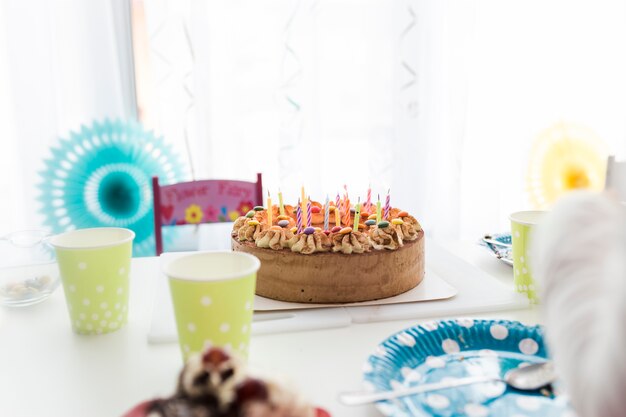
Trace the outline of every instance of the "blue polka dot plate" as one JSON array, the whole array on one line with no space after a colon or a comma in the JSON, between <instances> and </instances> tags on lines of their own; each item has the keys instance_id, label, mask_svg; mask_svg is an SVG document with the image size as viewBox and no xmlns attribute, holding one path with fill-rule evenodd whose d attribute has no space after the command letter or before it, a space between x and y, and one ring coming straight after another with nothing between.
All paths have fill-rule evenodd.
<instances>
[{"instance_id":1,"label":"blue polka dot plate","mask_svg":"<svg viewBox=\"0 0 626 417\"><path fill-rule=\"evenodd\" d=\"M364 386L371 391L384 391L471 376L490 375L502 377L511 369L546 360L547 354L543 339L543 329L538 326L528 326L512 321L460 319L432 322L406 329L391 336L380 344L364 364ZM560 417L573 416L566 397L550 390L523 392L508 388L505 383L497 381L441 390L375 403L385 416L402 417L458 417L462 416L475 417Z\"/></svg>"},{"instance_id":2,"label":"blue polka dot plate","mask_svg":"<svg viewBox=\"0 0 626 417\"><path fill-rule=\"evenodd\" d=\"M513 266L512 251L512 238L510 233L503 233L501 234L490 234L483 236L479 243L487 248L500 260L510 266Z\"/></svg>"}]
</instances>

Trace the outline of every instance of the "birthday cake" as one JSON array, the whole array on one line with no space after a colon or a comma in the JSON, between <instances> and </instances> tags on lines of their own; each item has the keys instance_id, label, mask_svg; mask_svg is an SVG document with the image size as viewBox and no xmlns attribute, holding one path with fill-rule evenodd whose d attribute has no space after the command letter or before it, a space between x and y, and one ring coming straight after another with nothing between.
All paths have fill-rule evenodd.
<instances>
[{"instance_id":1,"label":"birthday cake","mask_svg":"<svg viewBox=\"0 0 626 417\"><path fill-rule=\"evenodd\" d=\"M251 253L260 259L261 266L257 276L256 293L261 296L282 301L305 303L344 303L374 300L395 296L416 287L424 278L424 233L418 221L406 211L390 207L388 200L383 211L379 201L376 205L369 203L352 205L347 196L325 204L305 199L295 206L285 205L272 205L269 197L267 206L258 206L235 221L232 231L232 250Z\"/></svg>"}]
</instances>

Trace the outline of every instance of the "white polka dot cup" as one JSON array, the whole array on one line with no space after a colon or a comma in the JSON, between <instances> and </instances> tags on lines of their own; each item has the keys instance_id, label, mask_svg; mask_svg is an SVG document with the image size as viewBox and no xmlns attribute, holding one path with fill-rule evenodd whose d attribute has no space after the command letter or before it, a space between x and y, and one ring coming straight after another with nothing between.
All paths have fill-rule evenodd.
<instances>
[{"instance_id":1,"label":"white polka dot cup","mask_svg":"<svg viewBox=\"0 0 626 417\"><path fill-rule=\"evenodd\" d=\"M117 330L126 324L128 311L128 297L130 265L132 253L132 244L135 234L132 230L121 228L91 228L72 231L51 237L50 243L55 249L73 331L79 334L103 334Z\"/></svg>"},{"instance_id":2,"label":"white polka dot cup","mask_svg":"<svg viewBox=\"0 0 626 417\"><path fill-rule=\"evenodd\" d=\"M243 357L247 357L250 335L257 272L261 262L254 256L239 252L199 252L177 258L164 266L165 275L169 277L170 289L176 319L179 341L184 361L193 353L201 352L207 345L217 346L240 353Z\"/></svg>"},{"instance_id":3,"label":"white polka dot cup","mask_svg":"<svg viewBox=\"0 0 626 417\"><path fill-rule=\"evenodd\" d=\"M534 227L546 213L545 211L520 211L510 215L511 225L514 283L515 289L519 292L527 294L530 302L534 304L538 303L537 290L532 275L529 264L529 250L530 246L529 242L532 238L532 234Z\"/></svg>"}]
</instances>

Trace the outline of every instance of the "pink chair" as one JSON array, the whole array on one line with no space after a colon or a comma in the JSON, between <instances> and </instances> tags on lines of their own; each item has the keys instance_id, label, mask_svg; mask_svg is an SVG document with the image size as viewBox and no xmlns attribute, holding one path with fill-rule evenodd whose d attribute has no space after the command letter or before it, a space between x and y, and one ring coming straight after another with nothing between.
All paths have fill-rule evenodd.
<instances>
[{"instance_id":1,"label":"pink chair","mask_svg":"<svg viewBox=\"0 0 626 417\"><path fill-rule=\"evenodd\" d=\"M262 175L258 173L256 182L252 182L229 180L204 180L185 182L161 186L158 177L152 177L154 213L154 225L156 248L156 256L160 255L163 251L162 226L175 226L179 225L224 222L231 222L244 215L255 206L263 206L262 183Z\"/></svg>"}]
</instances>

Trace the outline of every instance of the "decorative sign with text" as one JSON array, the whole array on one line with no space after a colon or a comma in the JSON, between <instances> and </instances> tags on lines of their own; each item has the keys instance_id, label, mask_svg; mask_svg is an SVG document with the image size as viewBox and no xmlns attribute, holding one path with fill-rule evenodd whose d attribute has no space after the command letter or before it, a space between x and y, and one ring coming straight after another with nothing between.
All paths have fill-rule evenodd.
<instances>
[{"instance_id":1,"label":"decorative sign with text","mask_svg":"<svg viewBox=\"0 0 626 417\"><path fill-rule=\"evenodd\" d=\"M257 193L257 183L227 180L205 180L181 183L161 187L161 224L166 225L176 225L221 222L231 222L244 215L254 207L259 200Z\"/></svg>"}]
</instances>

